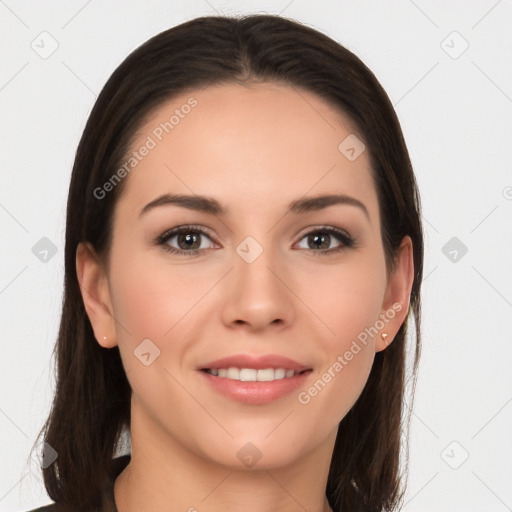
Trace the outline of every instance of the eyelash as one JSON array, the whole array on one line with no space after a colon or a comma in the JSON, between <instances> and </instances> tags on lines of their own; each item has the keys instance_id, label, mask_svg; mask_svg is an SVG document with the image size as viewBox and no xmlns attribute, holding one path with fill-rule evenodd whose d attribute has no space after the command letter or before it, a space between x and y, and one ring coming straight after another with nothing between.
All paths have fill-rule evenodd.
<instances>
[{"instance_id":1,"label":"eyelash","mask_svg":"<svg viewBox=\"0 0 512 512\"><path fill-rule=\"evenodd\" d=\"M320 228L316 228L304 234L299 241L313 234L326 234L334 237L340 242L339 246L332 249L314 250L316 249L301 249L311 251L315 256L322 255L329 255L357 246L356 241L346 232L337 228L326 226ZM169 246L167 242L172 238L183 233L196 233L205 236L214 242L209 234L200 227L191 225L185 225L167 231L157 237L153 242L157 245L161 245L165 251L174 254L189 255L198 255L200 252L209 249L197 249L186 251Z\"/></svg>"}]
</instances>

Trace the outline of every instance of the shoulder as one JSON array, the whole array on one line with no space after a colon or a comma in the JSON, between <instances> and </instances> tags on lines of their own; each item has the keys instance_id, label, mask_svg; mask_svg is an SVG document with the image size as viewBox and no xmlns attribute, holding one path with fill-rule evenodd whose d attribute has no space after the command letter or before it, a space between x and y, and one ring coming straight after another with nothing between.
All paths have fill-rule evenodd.
<instances>
[{"instance_id":1,"label":"shoulder","mask_svg":"<svg viewBox=\"0 0 512 512\"><path fill-rule=\"evenodd\" d=\"M126 454L119 457L112 459L108 478L104 486L102 498L102 504L99 512L117 512L114 495L114 482L117 477L129 463L131 459L131 454ZM28 512L69 512L69 508L65 507L56 503L51 503L51 504L27 511Z\"/></svg>"}]
</instances>

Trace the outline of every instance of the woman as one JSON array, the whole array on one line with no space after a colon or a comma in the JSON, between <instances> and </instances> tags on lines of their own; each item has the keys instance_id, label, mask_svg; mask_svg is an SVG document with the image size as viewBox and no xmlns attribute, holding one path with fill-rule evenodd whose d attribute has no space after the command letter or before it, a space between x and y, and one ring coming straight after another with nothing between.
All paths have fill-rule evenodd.
<instances>
[{"instance_id":1,"label":"woman","mask_svg":"<svg viewBox=\"0 0 512 512\"><path fill-rule=\"evenodd\" d=\"M416 337L412 373L414 383L420 343L420 295L423 243L416 183L397 117L382 87L365 65L348 50L313 29L277 16L259 15L240 18L208 17L192 20L155 36L127 57L107 82L94 107L78 148L70 185L67 213L64 304L57 346L57 388L50 416L40 434L44 437L43 476L49 496L57 503L37 510L157 511L162 510L251 510L374 511L398 509L403 492L399 459L402 421L407 424L404 403L407 320L413 316ZM118 457L125 428L130 432L131 454Z\"/></svg>"}]
</instances>

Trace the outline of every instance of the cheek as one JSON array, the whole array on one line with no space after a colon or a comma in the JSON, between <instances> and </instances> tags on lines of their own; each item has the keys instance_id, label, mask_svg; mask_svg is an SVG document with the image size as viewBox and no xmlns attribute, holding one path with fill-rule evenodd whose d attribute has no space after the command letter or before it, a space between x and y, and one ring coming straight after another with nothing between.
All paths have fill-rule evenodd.
<instances>
[{"instance_id":1,"label":"cheek","mask_svg":"<svg viewBox=\"0 0 512 512\"><path fill-rule=\"evenodd\" d=\"M148 258L125 258L116 268L111 277L112 287L113 306L117 321L130 333L133 343L141 342L144 338L154 339L156 343L163 346L177 324L188 315L198 301L211 287L214 281L212 276L199 279L186 265L180 266L167 266L163 260L155 261Z\"/></svg>"},{"instance_id":2,"label":"cheek","mask_svg":"<svg viewBox=\"0 0 512 512\"><path fill-rule=\"evenodd\" d=\"M298 398L300 403L324 412L333 422L339 422L353 405L362 391L367 381L375 357L375 341L378 334L375 326L381 312L386 280L385 267L377 258L370 263L362 261L359 264L326 268L316 273L313 286L309 285L308 301L318 319L312 317L310 324L315 322L319 325L315 330L319 334L317 347L324 353L322 364L312 385Z\"/></svg>"},{"instance_id":3,"label":"cheek","mask_svg":"<svg viewBox=\"0 0 512 512\"><path fill-rule=\"evenodd\" d=\"M161 390L168 386L176 385L178 394L180 389L170 374L178 376L180 369L186 362L190 347L190 340L200 336L200 331L206 320L204 308L210 301L205 300L219 278L214 269L207 265L192 269L191 265L170 265L163 256L152 257L142 254L138 256L132 253L131 257L118 257L111 273L111 294L119 347L125 371L136 394L165 401L169 398L165 393L161 396L154 390ZM148 352L152 362L146 367L141 355ZM162 378L167 382L163 387ZM123 254L131 254L128 250Z\"/></svg>"},{"instance_id":4,"label":"cheek","mask_svg":"<svg viewBox=\"0 0 512 512\"><path fill-rule=\"evenodd\" d=\"M334 266L319 267L315 272L314 280L309 277L303 277L301 296L307 298L307 303L318 318L325 325L323 338L328 348L332 350L344 350L351 340L356 339L360 333L373 326L379 317L385 292L386 278L385 266L377 256ZM352 260L358 260L357 256Z\"/></svg>"},{"instance_id":5,"label":"cheek","mask_svg":"<svg viewBox=\"0 0 512 512\"><path fill-rule=\"evenodd\" d=\"M321 418L322 425L336 425L345 417L359 397L367 381L373 362L375 353L369 345L354 346L349 344L346 350L339 350L310 382L309 386L302 390L297 397L299 403L304 407L305 417L314 418Z\"/></svg>"},{"instance_id":6,"label":"cheek","mask_svg":"<svg viewBox=\"0 0 512 512\"><path fill-rule=\"evenodd\" d=\"M184 391L177 382L181 380L179 373L179 368L187 352L188 339L183 330L190 329L189 320L193 318L194 308L198 301L211 287L208 279L191 279L190 268L175 266L171 268L164 263L152 261L135 257L118 258L118 263L111 275L111 294L119 346L124 368L138 404L156 421L170 421L162 411L174 411Z\"/></svg>"},{"instance_id":7,"label":"cheek","mask_svg":"<svg viewBox=\"0 0 512 512\"><path fill-rule=\"evenodd\" d=\"M362 283L359 279L357 287L348 287L350 280L344 279L339 282L331 281L331 286L342 285L346 287L331 294L329 300L325 299L315 302L324 322L330 329L322 328L322 334L318 347L323 353L322 364L308 388L303 390L302 394L298 396L298 402L306 406L313 415L321 415L327 424L338 424L358 399L368 379L375 356L375 335L372 327L378 318L380 302L376 298L378 294L375 286L370 283Z\"/></svg>"}]
</instances>

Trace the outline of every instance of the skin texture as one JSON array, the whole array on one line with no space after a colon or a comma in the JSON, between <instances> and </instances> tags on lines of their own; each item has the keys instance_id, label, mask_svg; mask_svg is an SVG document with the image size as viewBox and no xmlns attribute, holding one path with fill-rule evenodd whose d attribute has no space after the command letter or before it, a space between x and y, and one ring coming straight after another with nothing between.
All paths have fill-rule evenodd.
<instances>
[{"instance_id":1,"label":"skin texture","mask_svg":"<svg viewBox=\"0 0 512 512\"><path fill-rule=\"evenodd\" d=\"M376 351L384 350L393 339L407 313L413 274L411 240L404 237L393 272L387 276L381 236L378 202L367 151L351 162L337 148L354 130L349 119L316 95L283 85L265 83L248 86L233 84L213 86L174 98L153 112L132 146L140 148L154 129L193 95L198 104L143 159L126 178L126 187L116 206L112 250L106 263L100 262L89 244L81 244L77 251L77 271L85 306L98 342L107 349L118 345L132 390L132 461L115 482L115 498L120 512L174 510L223 511L328 511L325 489L338 424L355 402L366 383ZM281 354L314 369L301 390L307 390L351 345L363 329L371 327L395 303L402 307L385 325L386 341L375 335L307 405L299 403L296 391L264 406L238 403L216 392L198 375L198 365L232 354ZM202 237L199 255L170 254L152 241L167 230L187 223L204 227L210 238ZM160 206L139 217L140 209L163 193L201 195L217 199L227 210L226 215L214 215L173 205ZM355 245L334 253L315 254L306 234L320 231L324 225L346 230L355 240ZM297 214L286 211L293 200L325 194L346 194L361 201L369 212L348 204ZM143 339L149 339L162 351L150 366L145 366L133 353ZM247 263L235 250L250 235L264 250L253 263ZM250 441L263 455L255 467L244 467L236 453ZM327 245L328 249L343 245L334 236ZM166 243L181 249L175 237Z\"/></svg>"}]
</instances>

